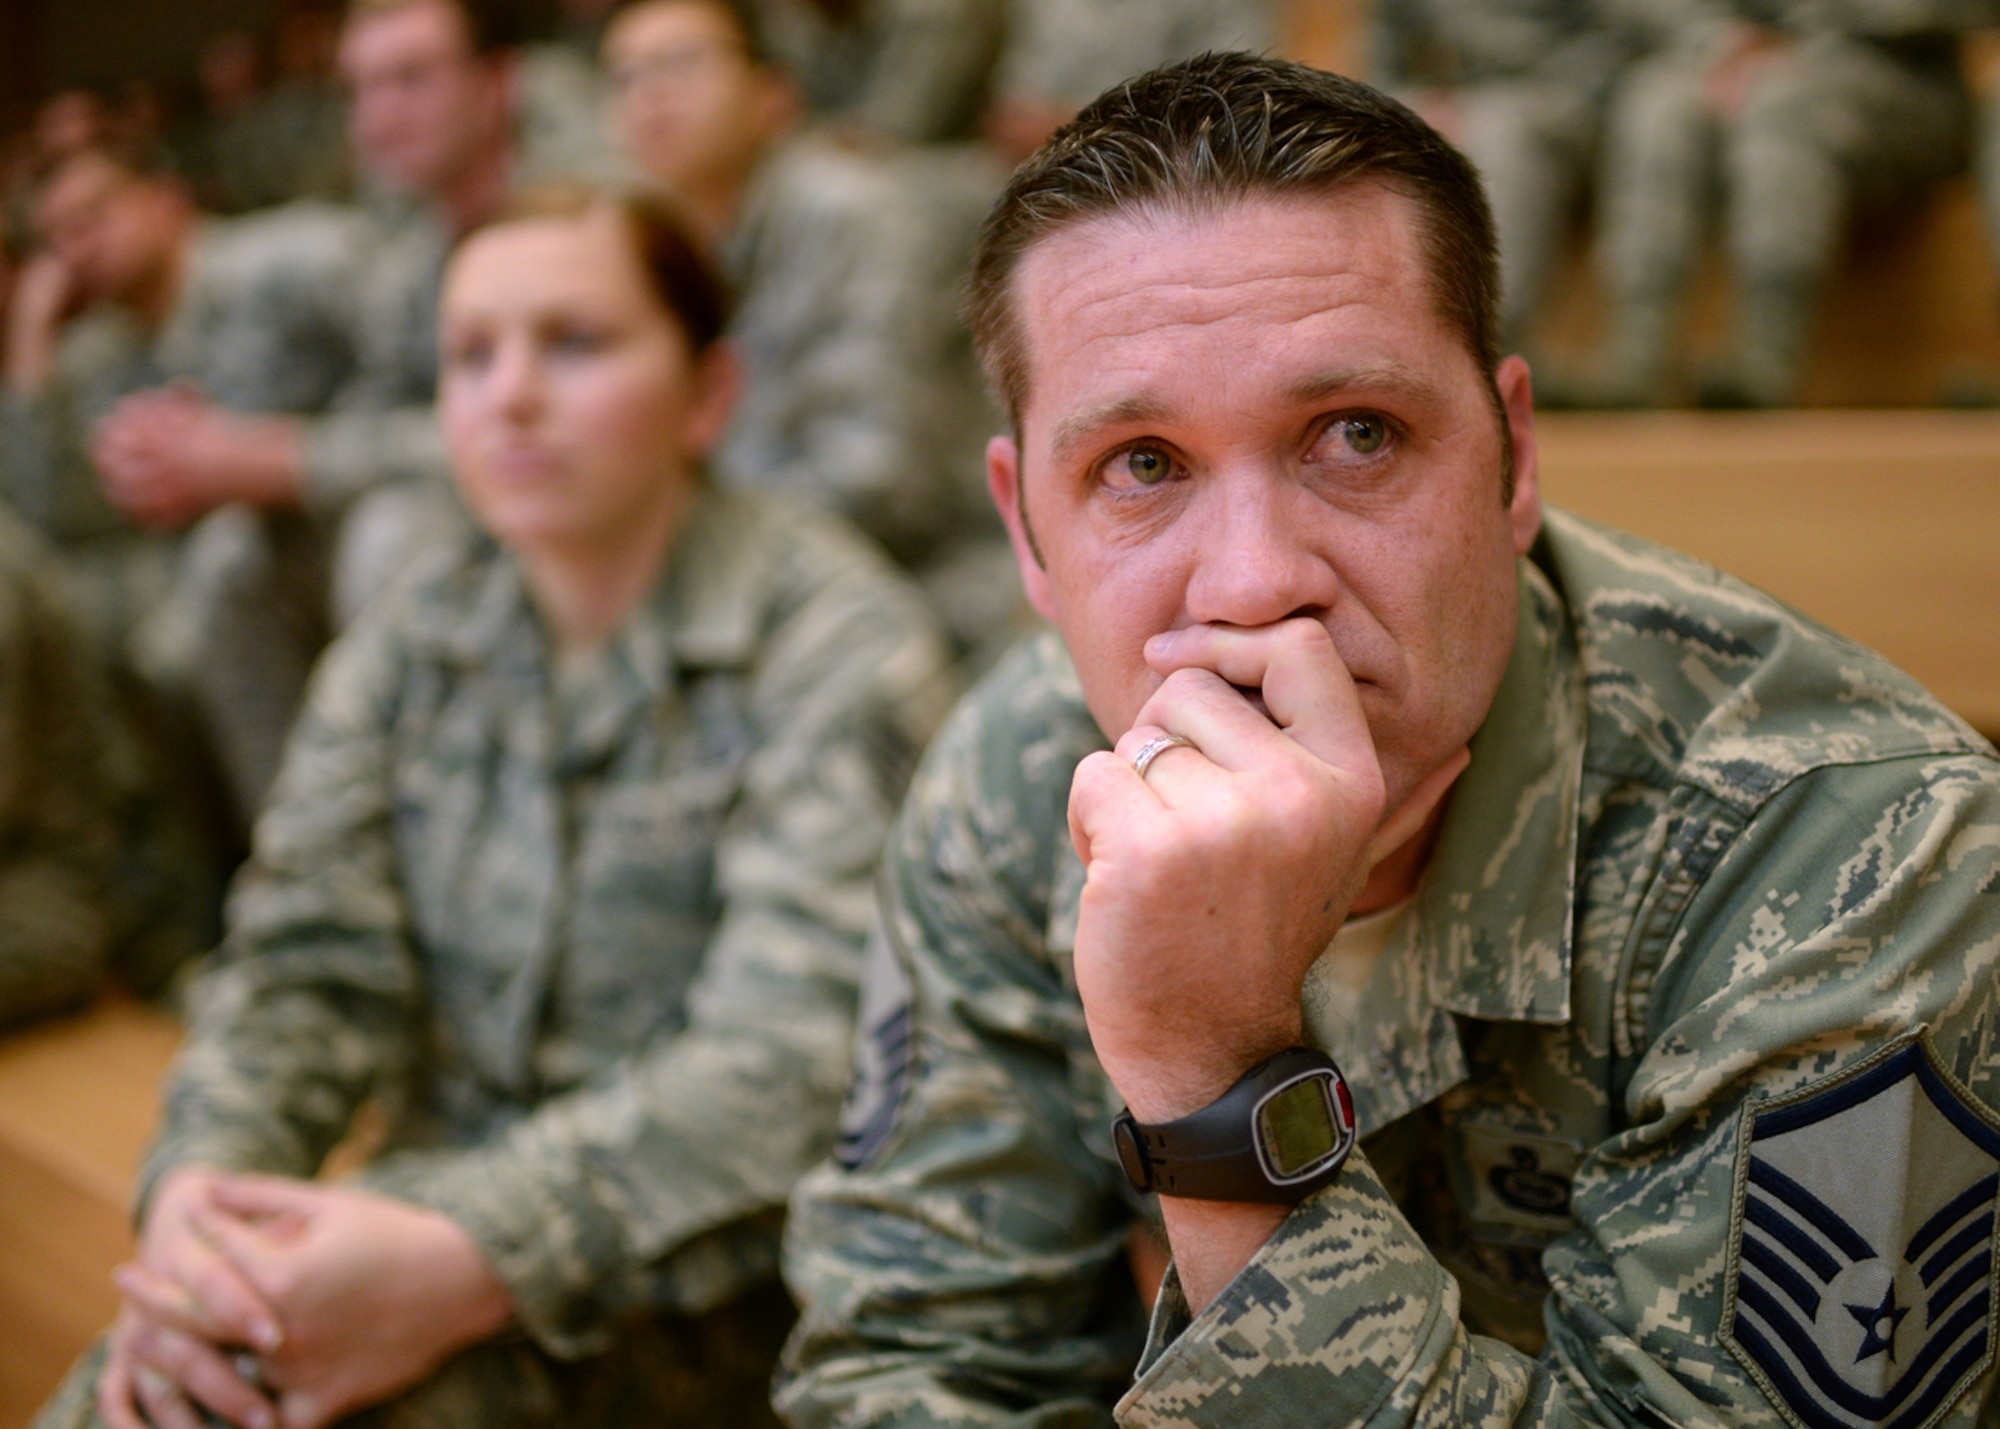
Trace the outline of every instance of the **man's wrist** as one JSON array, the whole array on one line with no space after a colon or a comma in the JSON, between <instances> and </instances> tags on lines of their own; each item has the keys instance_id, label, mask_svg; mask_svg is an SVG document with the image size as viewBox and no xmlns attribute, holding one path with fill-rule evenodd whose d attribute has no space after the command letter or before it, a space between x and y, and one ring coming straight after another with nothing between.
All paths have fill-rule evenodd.
<instances>
[{"instance_id":1,"label":"man's wrist","mask_svg":"<svg viewBox=\"0 0 2000 1429\"><path fill-rule=\"evenodd\" d=\"M1303 1025L1294 1005L1290 1016L1241 1030L1227 1042L1205 1039L1198 1043L1164 1034L1143 1058L1129 1055L1115 1059L1099 1054L1106 1071L1133 1116L1146 1124L1172 1121L1206 1107L1226 1093L1253 1066L1303 1040Z\"/></svg>"}]
</instances>

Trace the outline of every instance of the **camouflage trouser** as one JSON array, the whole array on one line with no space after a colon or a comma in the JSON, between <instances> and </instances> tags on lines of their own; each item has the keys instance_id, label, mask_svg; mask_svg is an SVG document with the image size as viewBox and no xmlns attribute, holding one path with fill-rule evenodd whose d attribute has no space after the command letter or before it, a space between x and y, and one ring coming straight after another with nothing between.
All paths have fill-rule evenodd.
<instances>
[{"instance_id":1,"label":"camouflage trouser","mask_svg":"<svg viewBox=\"0 0 2000 1429\"><path fill-rule=\"evenodd\" d=\"M1567 220L1578 200L1589 168L1599 119L1601 87L1592 80L1570 86L1542 80L1497 80L1465 86L1453 96L1460 127L1455 141L1480 170L1498 231L1502 284L1501 332L1506 345L1514 346L1539 305L1547 278L1559 253Z\"/></svg>"},{"instance_id":2,"label":"camouflage trouser","mask_svg":"<svg viewBox=\"0 0 2000 1429\"><path fill-rule=\"evenodd\" d=\"M568 1362L555 1360L522 1339L495 1340L458 1355L427 1382L395 1399L342 1422L355 1429L586 1429L590 1426L673 1425L677 1429L774 1429L778 1422L769 1404L771 1374L795 1313L783 1290L773 1283L700 1318L671 1317L634 1323L604 1355ZM81 1359L33 1423L32 1429L100 1429L94 1398L104 1351L102 1340Z\"/></svg>"},{"instance_id":3,"label":"camouflage trouser","mask_svg":"<svg viewBox=\"0 0 2000 1429\"><path fill-rule=\"evenodd\" d=\"M1634 64L1614 91L1600 155L1598 256L1615 326L1635 362L1660 361L1702 243L1708 209L1718 188L1723 198L1726 244L1746 320L1758 294L1766 300L1768 332L1756 335L1778 361L1795 360L1821 283L1839 255L1847 218L1854 210L1891 208L1962 163L1968 119L1967 97L1954 69L1906 63L1875 44L1834 36L1807 38L1753 81L1739 115L1725 124L1712 113L1703 94L1708 54L1673 51Z\"/></svg>"}]
</instances>

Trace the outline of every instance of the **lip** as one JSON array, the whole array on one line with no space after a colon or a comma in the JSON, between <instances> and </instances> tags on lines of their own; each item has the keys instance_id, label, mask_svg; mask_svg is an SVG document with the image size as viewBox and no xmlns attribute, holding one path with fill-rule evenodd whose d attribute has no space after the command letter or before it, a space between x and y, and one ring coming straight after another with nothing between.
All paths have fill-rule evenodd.
<instances>
[{"instance_id":1,"label":"lip","mask_svg":"<svg viewBox=\"0 0 2000 1429\"><path fill-rule=\"evenodd\" d=\"M558 478L564 474L564 464L556 454L543 448L510 446L490 451L485 464L489 474L503 481L516 482L539 482Z\"/></svg>"}]
</instances>

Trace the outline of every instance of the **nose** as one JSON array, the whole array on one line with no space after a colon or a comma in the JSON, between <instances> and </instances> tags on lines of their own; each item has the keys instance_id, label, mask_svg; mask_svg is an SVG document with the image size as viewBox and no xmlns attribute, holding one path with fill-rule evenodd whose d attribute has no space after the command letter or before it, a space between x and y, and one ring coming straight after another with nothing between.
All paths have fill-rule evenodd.
<instances>
[{"instance_id":1,"label":"nose","mask_svg":"<svg viewBox=\"0 0 2000 1429\"><path fill-rule=\"evenodd\" d=\"M1184 517L1192 545L1186 599L1188 617L1194 622L1262 626L1296 615L1316 616L1332 608L1341 586L1324 541L1327 513L1311 511L1312 498L1283 473L1258 464L1214 472Z\"/></svg>"},{"instance_id":2,"label":"nose","mask_svg":"<svg viewBox=\"0 0 2000 1429\"><path fill-rule=\"evenodd\" d=\"M542 411L546 395L543 372L533 344L524 338L516 336L502 341L496 348L488 379L488 397L496 413L517 423L531 422Z\"/></svg>"}]
</instances>

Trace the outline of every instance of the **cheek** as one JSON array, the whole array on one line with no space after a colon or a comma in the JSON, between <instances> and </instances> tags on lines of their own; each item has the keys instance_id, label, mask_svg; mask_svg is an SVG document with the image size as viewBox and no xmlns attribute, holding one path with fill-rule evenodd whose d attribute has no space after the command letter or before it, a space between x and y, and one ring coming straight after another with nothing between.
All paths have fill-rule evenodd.
<instances>
[{"instance_id":1,"label":"cheek","mask_svg":"<svg viewBox=\"0 0 2000 1429\"><path fill-rule=\"evenodd\" d=\"M447 377L440 383L437 396L438 421L444 435L448 452L455 467L465 468L476 454L482 419L478 390L474 382L462 377Z\"/></svg>"},{"instance_id":2,"label":"cheek","mask_svg":"<svg viewBox=\"0 0 2000 1429\"><path fill-rule=\"evenodd\" d=\"M1178 579L1172 563L1151 550L1110 550L1095 545L1087 551L1068 549L1050 555L1050 567L1057 608L1057 623L1074 658L1090 709L1108 736L1115 738L1124 732L1161 681L1144 660L1145 641L1181 623L1185 582Z\"/></svg>"}]
</instances>

